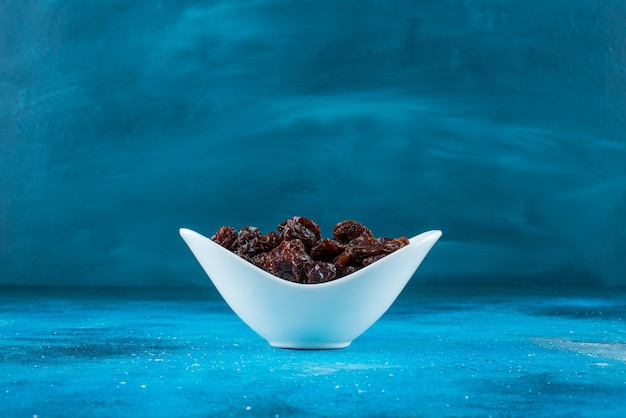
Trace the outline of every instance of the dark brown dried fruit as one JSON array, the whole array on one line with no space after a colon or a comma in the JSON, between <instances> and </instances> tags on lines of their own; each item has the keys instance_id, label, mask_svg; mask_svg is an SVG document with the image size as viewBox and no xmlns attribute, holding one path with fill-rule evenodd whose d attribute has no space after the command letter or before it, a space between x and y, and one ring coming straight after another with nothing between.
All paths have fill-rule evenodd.
<instances>
[{"instance_id":1,"label":"dark brown dried fruit","mask_svg":"<svg viewBox=\"0 0 626 418\"><path fill-rule=\"evenodd\" d=\"M351 259L349 252L345 251L342 253L333 260L335 267L339 277L343 277L343 276L347 275L346 270L347 272Z\"/></svg>"},{"instance_id":2,"label":"dark brown dried fruit","mask_svg":"<svg viewBox=\"0 0 626 418\"><path fill-rule=\"evenodd\" d=\"M279 236L275 232L271 232L266 235L262 235L259 228L251 226L245 226L237 233L237 237L234 249L228 248L240 255L246 255L252 257L257 254L268 251L278 246L280 242Z\"/></svg>"},{"instance_id":3,"label":"dark brown dried fruit","mask_svg":"<svg viewBox=\"0 0 626 418\"><path fill-rule=\"evenodd\" d=\"M234 250L238 235L236 229L229 226L222 226L211 239L220 245L230 250Z\"/></svg>"},{"instance_id":4,"label":"dark brown dried fruit","mask_svg":"<svg viewBox=\"0 0 626 418\"><path fill-rule=\"evenodd\" d=\"M269 251L274 248L275 248L279 245L281 241L278 234L272 231L265 235L264 235L259 238L259 247L261 251Z\"/></svg>"},{"instance_id":5,"label":"dark brown dried fruit","mask_svg":"<svg viewBox=\"0 0 626 418\"><path fill-rule=\"evenodd\" d=\"M380 238L383 242L386 253L391 253L409 244L408 238L404 236L395 239L387 238Z\"/></svg>"},{"instance_id":6,"label":"dark brown dried fruit","mask_svg":"<svg viewBox=\"0 0 626 418\"><path fill-rule=\"evenodd\" d=\"M347 243L352 240L361 236L371 237L373 236L371 231L361 223L351 220L346 220L336 224L333 230L333 235L336 240L342 243Z\"/></svg>"},{"instance_id":7,"label":"dark brown dried fruit","mask_svg":"<svg viewBox=\"0 0 626 418\"><path fill-rule=\"evenodd\" d=\"M385 257L388 254L378 254L380 255L376 255L365 258L362 263L364 267L369 265Z\"/></svg>"},{"instance_id":8,"label":"dark brown dried fruit","mask_svg":"<svg viewBox=\"0 0 626 418\"><path fill-rule=\"evenodd\" d=\"M302 241L297 240L284 241L276 248L271 251L263 258L261 268L276 276L294 282L307 283L307 274L313 262L311 258L306 252Z\"/></svg>"},{"instance_id":9,"label":"dark brown dried fruit","mask_svg":"<svg viewBox=\"0 0 626 418\"><path fill-rule=\"evenodd\" d=\"M288 219L279 225L278 225L277 229L280 233L280 239L283 241L293 240L297 239L301 240L305 247L309 249L315 245L321 238L321 231L318 225L310 219L298 216L293 217Z\"/></svg>"},{"instance_id":10,"label":"dark brown dried fruit","mask_svg":"<svg viewBox=\"0 0 626 418\"><path fill-rule=\"evenodd\" d=\"M238 232L230 226L222 226L211 239L229 250L273 275L293 282L314 284L328 282L352 273L384 257L409 243L407 237L393 238L374 238L370 230L360 223L352 220L343 221L335 225L333 232L334 239L322 239L319 226L309 218L295 216L286 220L277 227L280 235L273 231L264 236L257 227L245 226Z\"/></svg>"},{"instance_id":11,"label":"dark brown dried fruit","mask_svg":"<svg viewBox=\"0 0 626 418\"><path fill-rule=\"evenodd\" d=\"M359 266L356 266L350 265L346 267L345 268L341 273L341 277L343 277L353 273L361 269L363 267Z\"/></svg>"},{"instance_id":12,"label":"dark brown dried fruit","mask_svg":"<svg viewBox=\"0 0 626 418\"><path fill-rule=\"evenodd\" d=\"M262 235L259 228L251 226L245 226L238 232L237 243L237 250L238 254L253 255L260 252L259 244L259 240Z\"/></svg>"},{"instance_id":13,"label":"dark brown dried fruit","mask_svg":"<svg viewBox=\"0 0 626 418\"><path fill-rule=\"evenodd\" d=\"M333 263L321 261L315 261L311 268L309 270L307 274L309 284L322 283L328 282L333 280L337 278L337 271L335 266Z\"/></svg>"},{"instance_id":14,"label":"dark brown dried fruit","mask_svg":"<svg viewBox=\"0 0 626 418\"><path fill-rule=\"evenodd\" d=\"M333 260L337 255L341 254L344 250L344 246L335 240L326 239L322 239L317 245L312 248L310 253L313 260L329 261Z\"/></svg>"},{"instance_id":15,"label":"dark brown dried fruit","mask_svg":"<svg viewBox=\"0 0 626 418\"><path fill-rule=\"evenodd\" d=\"M361 236L352 240L348 245L347 251L349 252L351 259L351 264L356 265L362 265L363 259L384 253L384 246L380 239L365 236Z\"/></svg>"}]
</instances>

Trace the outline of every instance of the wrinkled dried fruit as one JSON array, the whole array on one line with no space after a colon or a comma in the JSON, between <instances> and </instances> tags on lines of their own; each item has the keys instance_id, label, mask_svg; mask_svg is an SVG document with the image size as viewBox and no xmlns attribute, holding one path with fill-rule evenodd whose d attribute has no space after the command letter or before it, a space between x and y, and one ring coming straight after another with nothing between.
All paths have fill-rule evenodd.
<instances>
[{"instance_id":1,"label":"wrinkled dried fruit","mask_svg":"<svg viewBox=\"0 0 626 418\"><path fill-rule=\"evenodd\" d=\"M310 256L306 253L304 245L300 239L283 241L279 246L268 253L264 258L262 268L276 276L294 282L307 283L307 274L313 262Z\"/></svg>"},{"instance_id":2,"label":"wrinkled dried fruit","mask_svg":"<svg viewBox=\"0 0 626 418\"><path fill-rule=\"evenodd\" d=\"M409 241L407 237L403 236L402 237L394 239L388 238L380 238L383 242L385 250L385 252L390 253L391 253L409 244Z\"/></svg>"},{"instance_id":3,"label":"wrinkled dried fruit","mask_svg":"<svg viewBox=\"0 0 626 418\"><path fill-rule=\"evenodd\" d=\"M230 250L234 250L238 235L236 229L228 226L222 226L211 239L222 246Z\"/></svg>"},{"instance_id":4,"label":"wrinkled dried fruit","mask_svg":"<svg viewBox=\"0 0 626 418\"><path fill-rule=\"evenodd\" d=\"M311 255L313 259L318 260L330 261L340 254L344 251L344 247L338 242L334 240L327 239L323 239L315 246L311 250Z\"/></svg>"},{"instance_id":5,"label":"wrinkled dried fruit","mask_svg":"<svg viewBox=\"0 0 626 418\"><path fill-rule=\"evenodd\" d=\"M308 218L298 216L294 216L281 223L277 228L280 233L280 237L281 241L286 241L298 239L309 249L315 245L321 238L321 232L319 226Z\"/></svg>"},{"instance_id":6,"label":"wrinkled dried fruit","mask_svg":"<svg viewBox=\"0 0 626 418\"><path fill-rule=\"evenodd\" d=\"M354 239L362 236L369 237L373 236L371 231L361 223L351 220L345 220L335 225L333 231L333 235L336 240L342 243L347 243Z\"/></svg>"},{"instance_id":7,"label":"wrinkled dried fruit","mask_svg":"<svg viewBox=\"0 0 626 418\"><path fill-rule=\"evenodd\" d=\"M359 222L348 220L336 224L333 230L333 239L322 239L320 227L310 219L294 215L277 226L278 234L272 231L265 235L255 226L245 226L238 231L228 226L221 227L211 239L229 250L273 275L293 282L312 284L329 282L352 273L409 244L407 237L393 238L375 238L370 230Z\"/></svg>"},{"instance_id":8,"label":"wrinkled dried fruit","mask_svg":"<svg viewBox=\"0 0 626 418\"><path fill-rule=\"evenodd\" d=\"M388 254L378 254L380 255L376 255L365 258L362 263L364 267L369 265L385 257Z\"/></svg>"},{"instance_id":9,"label":"wrinkled dried fruit","mask_svg":"<svg viewBox=\"0 0 626 418\"><path fill-rule=\"evenodd\" d=\"M238 233L237 235L235 252L239 255L252 257L257 254L268 251L278 246L280 242L278 235L274 232L271 232L266 235L262 235L259 228L251 226L244 226Z\"/></svg>"},{"instance_id":10,"label":"wrinkled dried fruit","mask_svg":"<svg viewBox=\"0 0 626 418\"><path fill-rule=\"evenodd\" d=\"M262 235L259 228L251 226L245 226L238 232L237 243L237 250L238 254L251 255L260 252L259 248L259 240Z\"/></svg>"},{"instance_id":11,"label":"wrinkled dried fruit","mask_svg":"<svg viewBox=\"0 0 626 418\"><path fill-rule=\"evenodd\" d=\"M313 265L309 270L307 274L309 284L322 283L326 282L331 281L337 278L337 272L336 268L334 264L330 262L319 261L315 261Z\"/></svg>"}]
</instances>

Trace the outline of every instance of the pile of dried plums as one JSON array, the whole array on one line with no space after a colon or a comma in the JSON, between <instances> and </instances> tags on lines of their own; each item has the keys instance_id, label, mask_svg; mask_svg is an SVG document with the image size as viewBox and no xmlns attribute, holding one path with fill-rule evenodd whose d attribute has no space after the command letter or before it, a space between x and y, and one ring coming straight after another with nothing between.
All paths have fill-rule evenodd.
<instances>
[{"instance_id":1,"label":"pile of dried plums","mask_svg":"<svg viewBox=\"0 0 626 418\"><path fill-rule=\"evenodd\" d=\"M320 228L316 223L306 217L294 216L277 226L278 235L274 230L263 236L257 227L245 226L238 231L230 226L222 226L211 239L222 246L273 275L289 281L308 284L322 283L334 280L354 272L409 244L407 237L394 238L375 238L370 230L361 223L351 220L342 221L334 226L332 239L322 238Z\"/></svg>"}]
</instances>

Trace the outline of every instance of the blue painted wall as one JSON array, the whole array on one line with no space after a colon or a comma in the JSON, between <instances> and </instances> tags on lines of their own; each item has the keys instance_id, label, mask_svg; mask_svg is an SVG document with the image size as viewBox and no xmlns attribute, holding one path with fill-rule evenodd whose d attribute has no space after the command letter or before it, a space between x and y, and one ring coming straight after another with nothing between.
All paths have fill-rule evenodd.
<instances>
[{"instance_id":1,"label":"blue painted wall","mask_svg":"<svg viewBox=\"0 0 626 418\"><path fill-rule=\"evenodd\" d=\"M626 221L626 4L622 1L337 1L162 1L0 1L0 284L111 285L136 286L209 285L176 231L182 225L210 235L221 225L256 225L267 231L295 213L315 219L327 236L335 222L350 218L366 223L379 236L413 235L428 229L443 229L444 235L411 283L416 284L485 284L626 285Z\"/></svg>"}]
</instances>

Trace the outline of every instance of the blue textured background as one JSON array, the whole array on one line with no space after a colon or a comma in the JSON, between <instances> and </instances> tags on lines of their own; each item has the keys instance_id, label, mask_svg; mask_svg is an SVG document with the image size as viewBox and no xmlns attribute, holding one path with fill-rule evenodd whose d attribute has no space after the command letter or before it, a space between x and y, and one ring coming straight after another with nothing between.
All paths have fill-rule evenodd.
<instances>
[{"instance_id":1,"label":"blue textured background","mask_svg":"<svg viewBox=\"0 0 626 418\"><path fill-rule=\"evenodd\" d=\"M0 285L113 285L136 286L209 285L176 231L183 225L210 236L220 225L256 225L267 231L286 218L296 214L314 218L327 236L335 222L352 217L368 225L379 236L413 235L428 229L443 229L444 235L413 279L413 284L545 284L626 285L626 221L626 4L622 1L444 1L252 1L248 2L152 1L0 1Z\"/></svg>"}]
</instances>

